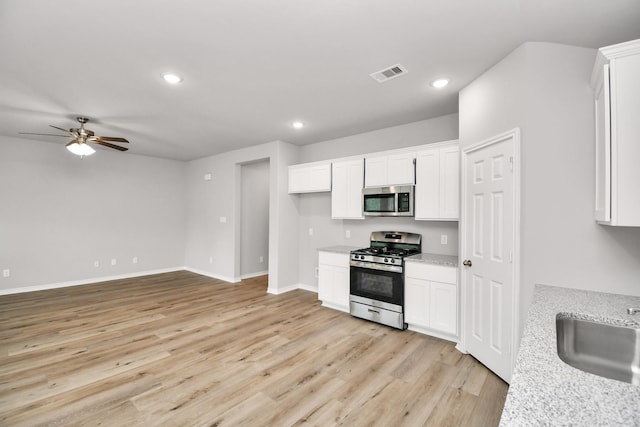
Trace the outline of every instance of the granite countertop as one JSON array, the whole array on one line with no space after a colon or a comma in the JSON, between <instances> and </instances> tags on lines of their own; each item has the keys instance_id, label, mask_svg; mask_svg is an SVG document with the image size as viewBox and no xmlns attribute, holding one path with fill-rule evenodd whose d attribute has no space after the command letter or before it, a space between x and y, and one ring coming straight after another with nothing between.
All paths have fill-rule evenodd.
<instances>
[{"instance_id":1,"label":"granite countertop","mask_svg":"<svg viewBox=\"0 0 640 427\"><path fill-rule=\"evenodd\" d=\"M458 265L458 256L423 253L415 255L411 256L405 258L405 262L414 262L441 265L457 267Z\"/></svg>"},{"instance_id":2,"label":"granite countertop","mask_svg":"<svg viewBox=\"0 0 640 427\"><path fill-rule=\"evenodd\" d=\"M335 246L323 247L316 249L319 251L326 252L341 253L348 254L352 251L354 250L361 249L361 247L350 246L342 245L337 245Z\"/></svg>"},{"instance_id":3,"label":"granite countertop","mask_svg":"<svg viewBox=\"0 0 640 427\"><path fill-rule=\"evenodd\" d=\"M555 322L557 313L563 313L586 319L640 328L640 315L626 315L627 307L640 307L640 297L629 296L571 289L544 285L536 285L534 296L521 342L513 375L499 426L581 425L590 426L604 425L611 426L640 426L640 386L635 385L590 374L565 364L557 355L556 332Z\"/></svg>"}]
</instances>

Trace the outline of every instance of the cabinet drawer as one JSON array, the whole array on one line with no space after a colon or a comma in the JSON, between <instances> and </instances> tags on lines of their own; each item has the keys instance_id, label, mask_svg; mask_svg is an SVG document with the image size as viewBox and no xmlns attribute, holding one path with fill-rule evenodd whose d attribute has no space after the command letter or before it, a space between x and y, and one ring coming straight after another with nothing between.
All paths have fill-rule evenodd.
<instances>
[{"instance_id":1,"label":"cabinet drawer","mask_svg":"<svg viewBox=\"0 0 640 427\"><path fill-rule=\"evenodd\" d=\"M457 284L457 268L455 267L428 264L412 262L407 262L405 265L405 273L406 277L414 278L445 283Z\"/></svg>"},{"instance_id":2,"label":"cabinet drawer","mask_svg":"<svg viewBox=\"0 0 640 427\"><path fill-rule=\"evenodd\" d=\"M326 265L330 265L339 267L348 268L349 266L349 254L338 253L330 252L324 252L320 251L318 256L319 256L318 260L319 264Z\"/></svg>"}]
</instances>

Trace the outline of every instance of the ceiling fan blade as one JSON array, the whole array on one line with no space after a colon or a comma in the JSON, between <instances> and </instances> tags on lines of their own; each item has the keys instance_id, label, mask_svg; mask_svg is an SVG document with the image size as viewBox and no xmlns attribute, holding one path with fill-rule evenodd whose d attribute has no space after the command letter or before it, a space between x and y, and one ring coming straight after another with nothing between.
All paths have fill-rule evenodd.
<instances>
[{"instance_id":1,"label":"ceiling fan blade","mask_svg":"<svg viewBox=\"0 0 640 427\"><path fill-rule=\"evenodd\" d=\"M69 130L58 127L57 126L49 125L51 127L67 133L73 134L73 132Z\"/></svg>"},{"instance_id":2,"label":"ceiling fan blade","mask_svg":"<svg viewBox=\"0 0 640 427\"><path fill-rule=\"evenodd\" d=\"M124 143L128 143L129 142L127 139L118 137L98 136L94 137L89 138L95 141L102 141L100 142L108 141Z\"/></svg>"},{"instance_id":3,"label":"ceiling fan blade","mask_svg":"<svg viewBox=\"0 0 640 427\"><path fill-rule=\"evenodd\" d=\"M114 144L111 144L107 142L99 141L93 141L94 143L121 151L126 151L129 149L127 148L118 146Z\"/></svg>"},{"instance_id":4,"label":"ceiling fan blade","mask_svg":"<svg viewBox=\"0 0 640 427\"><path fill-rule=\"evenodd\" d=\"M19 134L34 135L50 136L63 137L67 138L70 136L68 135L49 134L37 133L19 132Z\"/></svg>"}]
</instances>

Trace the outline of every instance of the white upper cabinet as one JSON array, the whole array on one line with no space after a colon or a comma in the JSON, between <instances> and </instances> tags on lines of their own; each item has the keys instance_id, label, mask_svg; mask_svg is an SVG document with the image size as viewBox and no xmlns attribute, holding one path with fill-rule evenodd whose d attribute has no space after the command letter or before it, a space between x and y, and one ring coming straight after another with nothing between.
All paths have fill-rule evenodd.
<instances>
[{"instance_id":1,"label":"white upper cabinet","mask_svg":"<svg viewBox=\"0 0 640 427\"><path fill-rule=\"evenodd\" d=\"M364 219L361 202L362 198L362 191L364 179L364 159L356 159L354 160L349 160L333 162L332 167L332 181L331 204L332 218L337 219Z\"/></svg>"},{"instance_id":2,"label":"white upper cabinet","mask_svg":"<svg viewBox=\"0 0 640 427\"><path fill-rule=\"evenodd\" d=\"M640 199L638 188L640 181L640 168L638 164L640 157L640 39L603 48L598 53L592 76L592 84L595 96L596 138L596 151L595 166L596 172L595 195L595 220L602 224L617 226L640 226Z\"/></svg>"},{"instance_id":3,"label":"white upper cabinet","mask_svg":"<svg viewBox=\"0 0 640 427\"><path fill-rule=\"evenodd\" d=\"M414 161L416 156L414 152L407 152L366 158L365 175L365 187L371 187L401 185L411 185L415 184L415 176Z\"/></svg>"},{"instance_id":4,"label":"white upper cabinet","mask_svg":"<svg viewBox=\"0 0 640 427\"><path fill-rule=\"evenodd\" d=\"M416 154L415 220L458 220L459 216L459 148L458 143L455 142L420 151Z\"/></svg>"},{"instance_id":5,"label":"white upper cabinet","mask_svg":"<svg viewBox=\"0 0 640 427\"><path fill-rule=\"evenodd\" d=\"M289 166L288 175L288 193L294 193L321 192L331 191L331 162L325 162L323 163L316 163L295 165Z\"/></svg>"}]
</instances>

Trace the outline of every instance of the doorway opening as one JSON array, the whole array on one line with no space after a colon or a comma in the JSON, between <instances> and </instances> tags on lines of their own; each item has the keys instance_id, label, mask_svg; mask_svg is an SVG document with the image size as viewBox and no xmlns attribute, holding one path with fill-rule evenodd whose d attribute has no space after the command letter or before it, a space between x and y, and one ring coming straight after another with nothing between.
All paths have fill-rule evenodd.
<instances>
[{"instance_id":1,"label":"doorway opening","mask_svg":"<svg viewBox=\"0 0 640 427\"><path fill-rule=\"evenodd\" d=\"M269 256L269 204L270 182L270 159L263 159L258 161L242 164L240 170L241 177L240 214L240 237L239 241L240 257L240 278L245 279L268 274Z\"/></svg>"}]
</instances>

